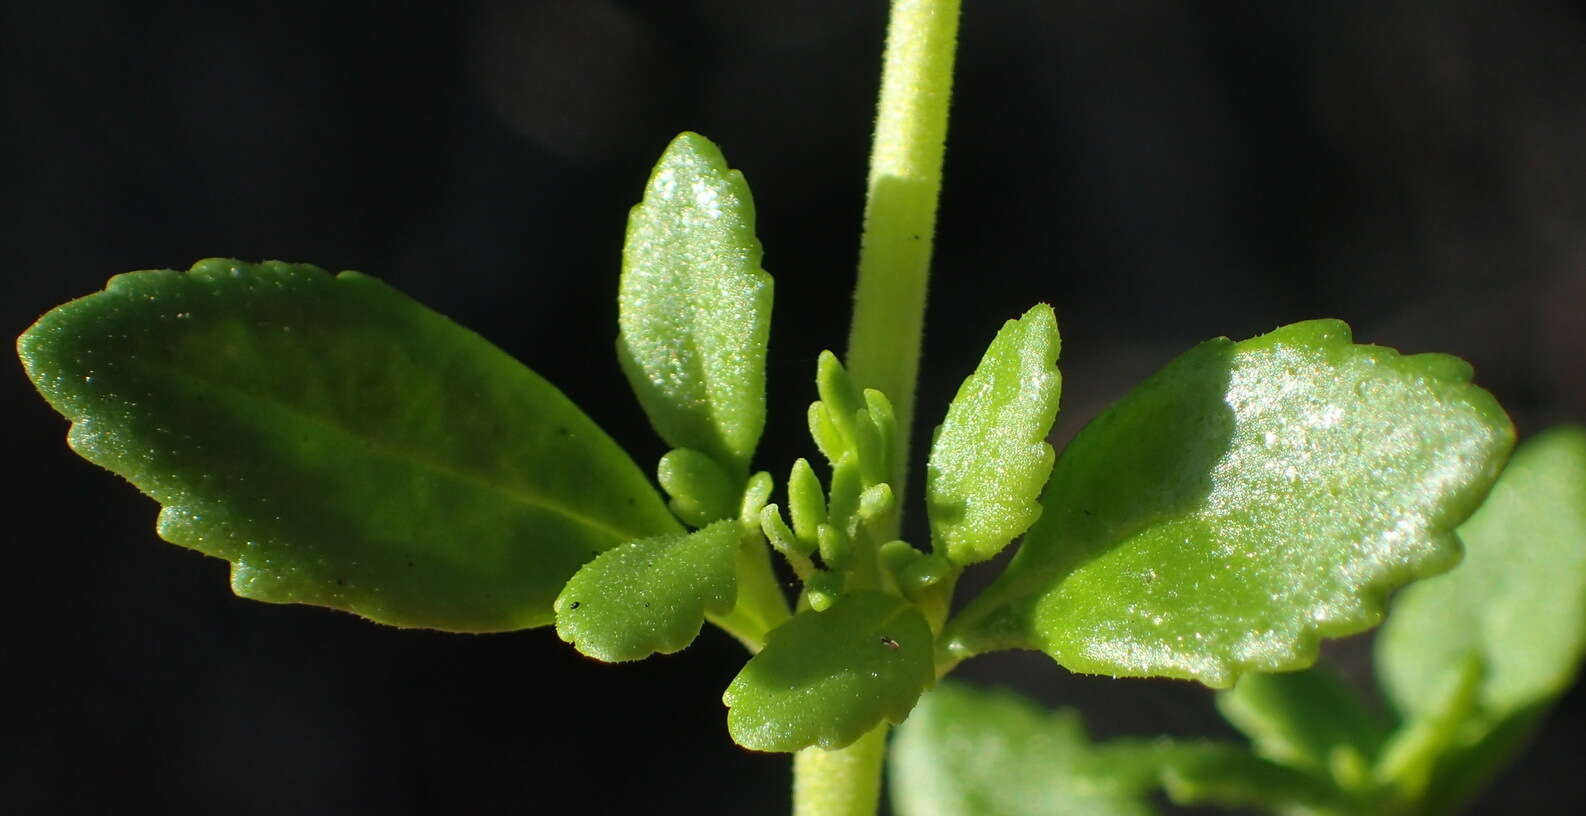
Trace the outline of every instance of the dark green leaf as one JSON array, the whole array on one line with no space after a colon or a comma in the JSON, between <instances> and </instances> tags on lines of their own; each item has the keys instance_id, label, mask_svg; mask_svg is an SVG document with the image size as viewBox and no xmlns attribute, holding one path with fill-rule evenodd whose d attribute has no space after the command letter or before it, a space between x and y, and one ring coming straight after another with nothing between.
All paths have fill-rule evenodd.
<instances>
[{"instance_id":1,"label":"dark green leaf","mask_svg":"<svg viewBox=\"0 0 1586 816\"><path fill-rule=\"evenodd\" d=\"M639 660L656 653L670 654L686 647L697 637L707 612L721 614L731 611L736 600L735 555L740 540L737 520L722 520L691 533L673 533L633 541L605 552L583 566L567 584L555 602L557 635L586 655L608 662Z\"/></svg>"},{"instance_id":2,"label":"dark green leaf","mask_svg":"<svg viewBox=\"0 0 1586 816\"><path fill-rule=\"evenodd\" d=\"M1183 677L1225 687L1241 672L1299 669L1314 661L1319 637L1356 633L1380 621L1382 595L1409 580L1446 569L1459 557L1452 529L1469 515L1489 488L1512 443L1512 426L1490 395L1471 384L1468 364L1442 355L1401 356L1390 349L1352 344L1347 327L1335 320L1299 323L1241 343L1213 340L1182 355L1085 428L1059 458L1042 501L1043 513L1005 574L950 627L950 648L960 656L1000 648L1039 648L1073 671L1118 675Z\"/></svg>"},{"instance_id":3,"label":"dark green leaf","mask_svg":"<svg viewBox=\"0 0 1586 816\"><path fill-rule=\"evenodd\" d=\"M804 611L772 632L764 650L753 657L724 693L730 733L739 744L752 750L793 752L813 745L830 751L846 746L882 722L901 722L934 676L933 643L929 626L912 605L893 595L860 590L844 596L824 612Z\"/></svg>"},{"instance_id":4,"label":"dark green leaf","mask_svg":"<svg viewBox=\"0 0 1586 816\"><path fill-rule=\"evenodd\" d=\"M1218 694L1217 707L1232 724L1249 737L1259 755L1320 776L1333 776L1347 788L1369 784L1369 768L1387 735L1386 728L1364 706L1357 695L1338 675L1319 665L1303 671L1278 674L1245 674L1233 689Z\"/></svg>"},{"instance_id":5,"label":"dark green leaf","mask_svg":"<svg viewBox=\"0 0 1586 816\"><path fill-rule=\"evenodd\" d=\"M1155 788L1161 760L1148 746L1131 744L1118 751L1091 745L1075 711L1049 712L1012 693L976 690L960 684L945 683L927 694L895 735L891 750L890 800L900 816L1125 816L1154 813L1148 794Z\"/></svg>"},{"instance_id":6,"label":"dark green leaf","mask_svg":"<svg viewBox=\"0 0 1586 816\"><path fill-rule=\"evenodd\" d=\"M729 169L718 148L697 134L683 133L672 142L655 167L641 203L630 212L619 295L620 331L618 350L624 371L655 428L672 447L700 450L742 475L763 430L765 414L765 354L771 315L772 279L760 269L761 247L754 234L754 205L741 173Z\"/></svg>"},{"instance_id":7,"label":"dark green leaf","mask_svg":"<svg viewBox=\"0 0 1586 816\"><path fill-rule=\"evenodd\" d=\"M994 339L974 373L962 383L934 439L927 467L927 495L934 547L957 564L971 564L992 558L1033 523L1042 512L1037 499L1052 469L1054 452L1045 440L1057 413L1061 380L1055 364L1061 345L1052 308L1040 303L1017 321L1008 321Z\"/></svg>"},{"instance_id":8,"label":"dark green leaf","mask_svg":"<svg viewBox=\"0 0 1586 816\"><path fill-rule=\"evenodd\" d=\"M153 271L118 276L99 292L51 311L23 336L18 345L29 374L49 402L74 423L68 441L84 457L125 477L163 505L158 530L166 540L232 561L232 588L245 598L335 606L388 624L468 631L508 630L551 623L551 601L578 567L597 553L633 538L678 529L656 493L630 459L558 390L487 342L372 278L349 272L333 278L313 266L209 260L187 272Z\"/></svg>"},{"instance_id":9,"label":"dark green leaf","mask_svg":"<svg viewBox=\"0 0 1586 816\"><path fill-rule=\"evenodd\" d=\"M1478 703L1489 716L1500 716L1555 696L1571 683L1586 648L1586 429L1568 426L1540 435L1520 448L1485 504L1458 531L1466 546L1465 562L1447 575L1409 587L1400 595L1377 643L1379 677L1391 702L1408 717L1420 714L1467 655L1478 655L1486 668Z\"/></svg>"}]
</instances>

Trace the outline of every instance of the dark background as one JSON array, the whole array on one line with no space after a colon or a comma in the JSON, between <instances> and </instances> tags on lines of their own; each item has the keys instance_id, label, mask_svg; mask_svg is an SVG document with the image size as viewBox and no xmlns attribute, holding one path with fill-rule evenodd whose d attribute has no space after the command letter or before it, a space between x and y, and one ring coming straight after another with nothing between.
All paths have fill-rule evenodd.
<instances>
[{"instance_id":1,"label":"dark background","mask_svg":"<svg viewBox=\"0 0 1586 816\"><path fill-rule=\"evenodd\" d=\"M524 0L494 3L6 3L1 14L0 325L18 333L40 313L129 269L187 266L201 257L277 258L370 272L480 332L558 384L645 464L661 453L613 363L614 293L624 219L661 147L685 127L713 137L754 186L767 268L778 278L769 433L760 460L776 473L812 449L801 431L817 351L843 346L885 5L881 0L696 0L647 4L608 0ZM1064 337L1062 437L1190 343L1216 335L1249 336L1301 318L1340 316L1366 341L1467 357L1527 435L1555 422L1586 419L1586 13L1548 0L1204 3L1163 0L967 0L919 414L932 423L997 326L1041 299L1056 305ZM242 602L228 593L225 564L157 541L152 502L66 451L64 427L14 368L3 378L11 540L0 576L0 668L11 681L0 726L0 795L9 813L532 813L571 793L570 813L785 811L787 761L733 747L718 697L744 656L715 629L681 655L615 667L581 659L546 630L477 638L385 629L336 612ZM1053 704L1080 704L1099 734L1222 734L1207 691L1185 683L1073 678L1039 656L1001 656L970 662L961 674L1018 686ZM1586 701L1577 687L1535 746L1483 801L1483 813L1561 812L1586 798L1579 737ZM1356 638L1334 652L1358 677L1365 646Z\"/></svg>"}]
</instances>

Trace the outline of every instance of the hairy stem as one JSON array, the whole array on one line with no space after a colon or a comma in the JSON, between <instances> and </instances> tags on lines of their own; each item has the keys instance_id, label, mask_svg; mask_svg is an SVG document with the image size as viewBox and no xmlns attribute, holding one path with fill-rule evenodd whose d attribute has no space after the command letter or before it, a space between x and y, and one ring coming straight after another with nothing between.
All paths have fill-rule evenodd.
<instances>
[{"instance_id":1,"label":"hairy stem","mask_svg":"<svg viewBox=\"0 0 1586 816\"><path fill-rule=\"evenodd\" d=\"M891 12L869 176L854 309L847 359L848 368L858 386L879 389L891 400L897 417L891 487L898 498L904 496L930 262L941 177L961 0L894 0Z\"/></svg>"},{"instance_id":2,"label":"hairy stem","mask_svg":"<svg viewBox=\"0 0 1586 816\"><path fill-rule=\"evenodd\" d=\"M877 811L888 724L883 723L844 749L828 752L815 747L802 750L794 757L794 816L873 816Z\"/></svg>"},{"instance_id":3,"label":"hairy stem","mask_svg":"<svg viewBox=\"0 0 1586 816\"><path fill-rule=\"evenodd\" d=\"M940 185L961 0L894 0L891 10L869 176L854 309L846 364L858 387L878 389L891 400L896 417L890 482L894 496L904 496L930 262ZM830 752L813 748L797 753L794 765L794 816L873 816L878 805L888 726L884 723L848 747ZM878 540L895 537L902 513L895 514Z\"/></svg>"}]
</instances>

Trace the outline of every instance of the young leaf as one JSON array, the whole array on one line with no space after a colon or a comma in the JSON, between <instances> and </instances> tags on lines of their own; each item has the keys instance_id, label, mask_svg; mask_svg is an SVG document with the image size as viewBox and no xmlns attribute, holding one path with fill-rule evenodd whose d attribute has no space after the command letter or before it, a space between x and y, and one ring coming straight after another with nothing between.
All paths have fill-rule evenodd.
<instances>
[{"instance_id":1,"label":"young leaf","mask_svg":"<svg viewBox=\"0 0 1586 816\"><path fill-rule=\"evenodd\" d=\"M765 417L765 357L772 303L772 279L760 269L761 247L754 234L754 208L750 192L740 172L729 169L719 150L701 135L683 132L668 147L651 174L642 202L630 212L619 293L619 359L630 383L657 432L675 448L691 448L709 454L736 473L744 473L762 431Z\"/></svg>"},{"instance_id":2,"label":"young leaf","mask_svg":"<svg viewBox=\"0 0 1586 816\"><path fill-rule=\"evenodd\" d=\"M662 457L657 468L657 479L663 489L671 498L669 505L680 519L697 529L717 520L730 517L738 510L741 503L740 487L716 460L700 452L683 448L670 450Z\"/></svg>"},{"instance_id":3,"label":"young leaf","mask_svg":"<svg viewBox=\"0 0 1586 816\"><path fill-rule=\"evenodd\" d=\"M898 816L1125 816L1154 814L1148 795L1156 786L1160 760L1146 751L1116 752L1091 745L1075 711L1047 712L1035 704L1012 693L977 690L960 684L944 683L923 697L906 722L899 727L890 749L890 795Z\"/></svg>"},{"instance_id":4,"label":"young leaf","mask_svg":"<svg viewBox=\"0 0 1586 816\"><path fill-rule=\"evenodd\" d=\"M1478 703L1489 716L1498 717L1556 696L1571 683L1586 648L1586 428L1564 426L1540 435L1520 447L1484 505L1458 531L1466 547L1465 562L1449 574L1405 589L1377 641L1377 669L1383 687L1396 709L1408 716L1419 715L1466 656L1476 654L1486 666Z\"/></svg>"},{"instance_id":5,"label":"young leaf","mask_svg":"<svg viewBox=\"0 0 1586 816\"><path fill-rule=\"evenodd\" d=\"M1059 458L1042 499L1043 513L1005 573L950 626L949 646L961 656L998 648L1039 648L1073 671L1118 675L1182 677L1223 688L1242 671L1287 671L1313 663L1319 637L1355 633L1379 622L1383 594L1416 577L1447 569L1459 556L1452 530L1484 497L1512 444L1512 425L1490 395L1471 384L1468 364L1442 355L1402 356L1387 348L1351 344L1348 328L1338 321L1310 321L1243 342L1209 341L1182 355L1085 428Z\"/></svg>"},{"instance_id":6,"label":"young leaf","mask_svg":"<svg viewBox=\"0 0 1586 816\"><path fill-rule=\"evenodd\" d=\"M101 291L51 311L19 339L19 351L30 376L48 402L73 422L68 442L84 457L123 476L163 505L158 531L165 540L231 561L235 593L261 601L309 603L343 609L387 624L465 631L508 630L551 623L551 603L567 578L595 554L630 539L678 529L653 488L627 455L554 387L479 337L373 279L350 271L334 277L313 266L216 260L200 261L190 272L152 271L117 276Z\"/></svg>"},{"instance_id":7,"label":"young leaf","mask_svg":"<svg viewBox=\"0 0 1586 816\"><path fill-rule=\"evenodd\" d=\"M1321 776L1347 777L1359 770L1358 778L1339 778L1339 784L1351 787L1369 782L1364 771L1369 768L1387 735L1386 726L1364 707L1357 694L1337 675L1319 665L1303 671L1277 674L1246 673L1232 689L1217 694L1217 706L1226 719L1250 738L1258 755Z\"/></svg>"},{"instance_id":8,"label":"young leaf","mask_svg":"<svg viewBox=\"0 0 1586 816\"><path fill-rule=\"evenodd\" d=\"M737 520L721 520L691 533L673 533L637 540L607 551L581 567L555 601L557 635L586 655L607 662L639 660L656 653L669 654L685 648L698 636L706 613L724 614L732 610L736 599L735 555L739 540Z\"/></svg>"},{"instance_id":9,"label":"young leaf","mask_svg":"<svg viewBox=\"0 0 1586 816\"><path fill-rule=\"evenodd\" d=\"M790 752L813 746L832 751L850 744L883 721L902 722L934 675L933 645L930 627L912 605L895 596L873 591L857 591L843 596L824 612L804 611L772 632L763 651L752 658L724 693L723 702L729 707L728 728L737 743L752 750Z\"/></svg>"},{"instance_id":10,"label":"young leaf","mask_svg":"<svg viewBox=\"0 0 1586 816\"><path fill-rule=\"evenodd\" d=\"M927 466L926 489L934 546L956 564L971 564L992 558L1033 523L1041 512L1037 499L1051 471L1055 454L1045 440L1058 410L1061 380L1055 365L1060 344L1055 317L1050 307L1039 303L1018 320L1009 320L996 336L973 374L962 383L934 439Z\"/></svg>"}]
</instances>

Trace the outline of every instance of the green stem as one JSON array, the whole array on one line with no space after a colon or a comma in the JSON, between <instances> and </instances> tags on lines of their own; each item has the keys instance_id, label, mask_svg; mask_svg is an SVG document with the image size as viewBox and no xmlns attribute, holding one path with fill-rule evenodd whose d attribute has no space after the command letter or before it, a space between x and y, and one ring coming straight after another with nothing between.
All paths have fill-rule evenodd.
<instances>
[{"instance_id":1,"label":"green stem","mask_svg":"<svg viewBox=\"0 0 1586 816\"><path fill-rule=\"evenodd\" d=\"M892 402L897 419L891 487L900 500L904 494L930 262L941 177L961 0L894 0L891 11L869 177L853 317L846 366L859 387L880 389Z\"/></svg>"},{"instance_id":2,"label":"green stem","mask_svg":"<svg viewBox=\"0 0 1586 816\"><path fill-rule=\"evenodd\" d=\"M853 318L847 357L847 367L858 387L878 389L893 402L897 430L892 443L890 485L899 501L904 495L930 262L938 203L961 0L894 0L890 17L870 169ZM833 752L809 748L796 754L794 765L794 816L873 816L878 806L887 727L884 723L848 747ZM890 523L878 540L896 537L899 512Z\"/></svg>"},{"instance_id":3,"label":"green stem","mask_svg":"<svg viewBox=\"0 0 1586 816\"><path fill-rule=\"evenodd\" d=\"M791 617L789 606L771 566L767 544L755 533L740 543L736 559L736 571L738 582L738 597L734 609L723 615L707 614L707 618L740 641L752 653L758 653L764 646L769 633Z\"/></svg>"},{"instance_id":4,"label":"green stem","mask_svg":"<svg viewBox=\"0 0 1586 816\"><path fill-rule=\"evenodd\" d=\"M808 748L797 753L794 758L794 816L874 816L879 803L880 785L888 725L883 723L845 748L836 751Z\"/></svg>"}]
</instances>

